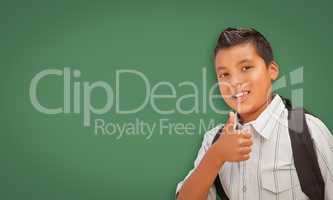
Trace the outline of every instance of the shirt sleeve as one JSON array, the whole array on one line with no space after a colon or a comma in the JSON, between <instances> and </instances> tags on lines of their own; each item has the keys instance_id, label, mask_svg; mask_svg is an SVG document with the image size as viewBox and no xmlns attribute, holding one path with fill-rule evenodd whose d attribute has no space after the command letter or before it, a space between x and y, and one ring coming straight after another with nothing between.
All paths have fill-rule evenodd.
<instances>
[{"instance_id":1,"label":"shirt sleeve","mask_svg":"<svg viewBox=\"0 0 333 200\"><path fill-rule=\"evenodd\" d=\"M333 189L332 191L333 185L333 136L329 130L321 120L311 115L306 115L306 119L309 129L311 135L314 142L314 145L316 152L319 165L325 184L325 200L333 200Z\"/></svg>"},{"instance_id":2,"label":"shirt sleeve","mask_svg":"<svg viewBox=\"0 0 333 200\"><path fill-rule=\"evenodd\" d=\"M183 180L177 184L176 193L176 197L183 184L186 180L193 172L199 164L207 151L210 147L215 135L216 135L217 131L221 128L222 125L219 125L205 133L201 146L197 154L197 156L194 162L194 168L189 171L189 172ZM209 190L207 200L215 200L216 198L216 190L214 186L213 184Z\"/></svg>"}]
</instances>

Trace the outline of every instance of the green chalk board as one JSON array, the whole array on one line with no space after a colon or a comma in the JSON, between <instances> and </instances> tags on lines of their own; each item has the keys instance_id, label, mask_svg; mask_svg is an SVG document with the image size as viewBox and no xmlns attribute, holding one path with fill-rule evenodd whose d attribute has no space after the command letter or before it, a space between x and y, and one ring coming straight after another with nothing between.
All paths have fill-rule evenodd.
<instances>
[{"instance_id":1,"label":"green chalk board","mask_svg":"<svg viewBox=\"0 0 333 200\"><path fill-rule=\"evenodd\" d=\"M45 1L1 1L0 12L1 101L0 174L0 199L8 200L21 199L58 199L174 199L175 186L191 168L205 130L225 120L226 115L216 110L229 110L218 95L212 101L208 97L220 94L214 86L216 82L212 59L213 48L220 31L227 27L252 26L262 32L272 44L281 72L276 92L291 98L293 93L302 94L304 106L320 117L329 129L333 131L332 82L332 41L333 29L331 22L333 15L331 11L332 3L328 1L200 1L75 1L71 0Z\"/></svg>"}]
</instances>

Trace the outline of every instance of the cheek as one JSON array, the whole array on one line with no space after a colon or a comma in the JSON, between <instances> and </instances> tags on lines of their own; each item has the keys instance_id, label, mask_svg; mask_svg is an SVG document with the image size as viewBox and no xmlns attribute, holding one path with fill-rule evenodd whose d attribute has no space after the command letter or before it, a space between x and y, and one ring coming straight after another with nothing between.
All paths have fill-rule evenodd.
<instances>
[{"instance_id":1,"label":"cheek","mask_svg":"<svg viewBox=\"0 0 333 200\"><path fill-rule=\"evenodd\" d=\"M264 73L256 72L258 73L253 73L250 78L250 82L251 86L252 87L256 88L255 92L262 93L264 93L267 89L271 83L271 81L269 77L268 78L268 74Z\"/></svg>"},{"instance_id":2,"label":"cheek","mask_svg":"<svg viewBox=\"0 0 333 200\"><path fill-rule=\"evenodd\" d=\"M250 74L250 78L253 82L257 82L261 81L261 78L262 80L264 76L265 78L265 73L264 73L260 70L259 69L254 71Z\"/></svg>"},{"instance_id":3,"label":"cheek","mask_svg":"<svg viewBox=\"0 0 333 200\"><path fill-rule=\"evenodd\" d=\"M231 100L232 88L230 88L228 84L224 84L220 85L219 89L223 99L226 104L232 108L235 108L235 102L233 102L232 98Z\"/></svg>"},{"instance_id":4,"label":"cheek","mask_svg":"<svg viewBox=\"0 0 333 200\"><path fill-rule=\"evenodd\" d=\"M229 83L228 85L225 81L224 83L220 83L219 88L220 92L224 99L228 99L228 97L230 97L232 93L232 88L230 88Z\"/></svg>"}]
</instances>

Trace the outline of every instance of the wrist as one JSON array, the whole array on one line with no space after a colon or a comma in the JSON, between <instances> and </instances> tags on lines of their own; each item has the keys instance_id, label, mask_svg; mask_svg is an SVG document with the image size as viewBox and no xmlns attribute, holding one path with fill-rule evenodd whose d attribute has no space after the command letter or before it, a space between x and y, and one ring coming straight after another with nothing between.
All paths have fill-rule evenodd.
<instances>
[{"instance_id":1,"label":"wrist","mask_svg":"<svg viewBox=\"0 0 333 200\"><path fill-rule=\"evenodd\" d=\"M214 147L216 146L212 146L207 152L207 156L210 163L215 166L215 167L220 168L225 162L224 158L219 151L220 150Z\"/></svg>"}]
</instances>

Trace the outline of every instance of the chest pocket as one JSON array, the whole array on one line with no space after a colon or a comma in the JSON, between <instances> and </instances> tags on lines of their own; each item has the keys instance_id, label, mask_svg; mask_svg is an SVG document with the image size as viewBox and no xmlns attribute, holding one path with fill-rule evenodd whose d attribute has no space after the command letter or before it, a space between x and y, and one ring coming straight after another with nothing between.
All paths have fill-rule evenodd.
<instances>
[{"instance_id":1,"label":"chest pocket","mask_svg":"<svg viewBox=\"0 0 333 200\"><path fill-rule=\"evenodd\" d=\"M275 194L283 193L289 191L294 187L294 189L299 189L300 188L300 184L297 175L296 169L294 165L291 162L280 160L276 163L276 167L275 168L274 163L266 165L263 169L261 178L262 184L263 189Z\"/></svg>"}]
</instances>

